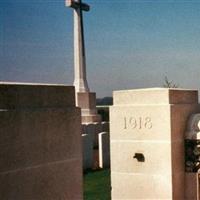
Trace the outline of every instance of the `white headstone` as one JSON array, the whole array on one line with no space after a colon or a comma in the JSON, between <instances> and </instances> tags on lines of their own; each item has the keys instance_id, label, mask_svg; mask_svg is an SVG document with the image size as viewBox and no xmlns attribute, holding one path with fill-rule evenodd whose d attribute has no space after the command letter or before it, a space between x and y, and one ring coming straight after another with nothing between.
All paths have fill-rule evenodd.
<instances>
[{"instance_id":1,"label":"white headstone","mask_svg":"<svg viewBox=\"0 0 200 200\"><path fill-rule=\"evenodd\" d=\"M95 125L95 129L94 142L94 147L98 147L98 134L102 132L102 124L97 122L95 122L94 125Z\"/></svg>"},{"instance_id":2,"label":"white headstone","mask_svg":"<svg viewBox=\"0 0 200 200\"><path fill-rule=\"evenodd\" d=\"M90 135L90 137L91 137L93 142L93 146L94 146L95 138L95 127L94 123L89 123L91 124L87 124L86 127L86 134Z\"/></svg>"},{"instance_id":3,"label":"white headstone","mask_svg":"<svg viewBox=\"0 0 200 200\"><path fill-rule=\"evenodd\" d=\"M105 122L100 123L102 124L102 131L105 132L109 132L109 122L103 121Z\"/></svg>"},{"instance_id":4,"label":"white headstone","mask_svg":"<svg viewBox=\"0 0 200 200\"><path fill-rule=\"evenodd\" d=\"M101 132L103 133L99 133L98 138L99 138L98 142L99 140L99 167L102 168L106 168L110 166L110 142L109 133L107 132Z\"/></svg>"},{"instance_id":5,"label":"white headstone","mask_svg":"<svg viewBox=\"0 0 200 200\"><path fill-rule=\"evenodd\" d=\"M83 168L84 170L89 169L91 169L93 165L93 142L91 138L88 134L83 134L82 137L82 141L83 157Z\"/></svg>"}]
</instances>

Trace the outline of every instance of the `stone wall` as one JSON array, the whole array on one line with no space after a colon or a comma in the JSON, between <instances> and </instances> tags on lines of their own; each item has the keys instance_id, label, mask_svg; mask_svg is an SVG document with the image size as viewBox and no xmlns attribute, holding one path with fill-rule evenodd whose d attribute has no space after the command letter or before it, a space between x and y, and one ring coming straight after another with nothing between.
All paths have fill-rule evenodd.
<instances>
[{"instance_id":1,"label":"stone wall","mask_svg":"<svg viewBox=\"0 0 200 200\"><path fill-rule=\"evenodd\" d=\"M69 86L26 84L7 84L0 84L0 175L0 199L5 200L58 200L63 199L78 200L83 198L82 193L82 174L81 131L81 122L80 109L75 107L74 87Z\"/></svg>"}]
</instances>

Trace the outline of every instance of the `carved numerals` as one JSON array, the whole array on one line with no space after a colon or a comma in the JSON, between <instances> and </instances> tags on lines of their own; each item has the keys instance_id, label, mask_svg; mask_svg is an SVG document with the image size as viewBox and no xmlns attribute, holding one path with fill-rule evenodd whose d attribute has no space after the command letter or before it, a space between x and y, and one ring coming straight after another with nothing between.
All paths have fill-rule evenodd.
<instances>
[{"instance_id":1,"label":"carved numerals","mask_svg":"<svg viewBox=\"0 0 200 200\"><path fill-rule=\"evenodd\" d=\"M153 125L150 117L137 117L139 118L133 117L124 117L124 127L122 128L127 129L151 129Z\"/></svg>"}]
</instances>

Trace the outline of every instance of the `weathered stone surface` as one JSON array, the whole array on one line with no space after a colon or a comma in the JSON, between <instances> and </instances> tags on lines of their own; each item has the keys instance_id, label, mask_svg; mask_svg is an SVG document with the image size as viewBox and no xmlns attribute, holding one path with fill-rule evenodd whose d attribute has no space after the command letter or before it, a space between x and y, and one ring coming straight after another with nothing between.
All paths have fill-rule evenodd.
<instances>
[{"instance_id":1,"label":"weathered stone surface","mask_svg":"<svg viewBox=\"0 0 200 200\"><path fill-rule=\"evenodd\" d=\"M167 89L157 88L155 89L129 90L125 91L118 91L114 92L114 104L110 109L110 127L111 149L111 173L112 195L112 199L169 199L177 200L184 199L185 183L184 154L184 134L186 127L186 123L190 114L199 112L198 95L197 91L173 89Z\"/></svg>"},{"instance_id":2,"label":"weathered stone surface","mask_svg":"<svg viewBox=\"0 0 200 200\"><path fill-rule=\"evenodd\" d=\"M169 142L159 142L159 143L155 145L155 143L150 141L148 142L143 142L131 141L121 142L111 141L111 145L112 147L111 151L112 165L112 169L114 172L127 173L139 173L148 174L153 172L155 174L162 174L171 173L171 159L170 152L171 143ZM141 153L144 155L145 161L143 162L138 162L137 159L133 158L135 154L136 153ZM119 157L117 153L120 148L120 155ZM158 151L158 149L162 149L162 151ZM163 155L165 155L165 159L163 159Z\"/></svg>"},{"instance_id":3,"label":"weathered stone surface","mask_svg":"<svg viewBox=\"0 0 200 200\"><path fill-rule=\"evenodd\" d=\"M72 143L74 146L77 142L79 132L77 132L75 127L80 127L80 122L81 121L77 120L80 113L79 109L72 108L60 109L46 109L6 110L0 111L0 125L1 129L0 140L0 172L3 172L7 170L14 170L20 168L25 168L29 166L38 165L59 160L64 160L67 158L80 157L81 147L80 145L75 148L72 147Z\"/></svg>"},{"instance_id":4,"label":"weathered stone surface","mask_svg":"<svg viewBox=\"0 0 200 200\"><path fill-rule=\"evenodd\" d=\"M15 199L16 200L51 200L68 199L73 200L82 199L82 168L81 127L81 123L80 108L75 108L74 89L70 86L38 85L0 84L0 92L2 88L4 94L0 100L0 132L0 199L7 200Z\"/></svg>"}]
</instances>

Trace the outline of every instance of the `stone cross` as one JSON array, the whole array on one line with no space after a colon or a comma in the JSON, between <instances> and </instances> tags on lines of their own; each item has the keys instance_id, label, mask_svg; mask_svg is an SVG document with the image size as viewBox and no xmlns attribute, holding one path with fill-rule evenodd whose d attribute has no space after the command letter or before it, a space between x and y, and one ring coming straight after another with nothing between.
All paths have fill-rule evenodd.
<instances>
[{"instance_id":1,"label":"stone cross","mask_svg":"<svg viewBox=\"0 0 200 200\"><path fill-rule=\"evenodd\" d=\"M83 18L82 11L89 11L90 7L86 4L81 2L81 0L66 0L66 6L70 7L74 9L74 84L76 91L76 93L81 92L89 92L89 89L86 76L86 59L85 50L84 37Z\"/></svg>"}]
</instances>

